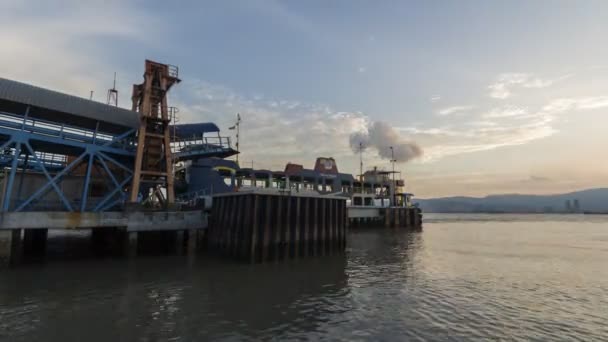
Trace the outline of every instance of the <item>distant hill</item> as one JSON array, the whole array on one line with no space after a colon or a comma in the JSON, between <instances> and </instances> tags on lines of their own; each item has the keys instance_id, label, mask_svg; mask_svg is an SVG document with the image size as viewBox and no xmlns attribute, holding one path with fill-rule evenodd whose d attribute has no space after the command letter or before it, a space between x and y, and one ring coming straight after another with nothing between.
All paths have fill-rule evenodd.
<instances>
[{"instance_id":1,"label":"distant hill","mask_svg":"<svg viewBox=\"0 0 608 342\"><path fill-rule=\"evenodd\" d=\"M428 212L499 212L516 213L539 212L566 212L566 202L569 200L573 207L574 200L578 200L580 211L604 212L608 212L608 188L597 188L563 194L551 195L523 195L515 194L493 195L481 198L469 197L451 197L428 199L416 199L423 211Z\"/></svg>"}]
</instances>

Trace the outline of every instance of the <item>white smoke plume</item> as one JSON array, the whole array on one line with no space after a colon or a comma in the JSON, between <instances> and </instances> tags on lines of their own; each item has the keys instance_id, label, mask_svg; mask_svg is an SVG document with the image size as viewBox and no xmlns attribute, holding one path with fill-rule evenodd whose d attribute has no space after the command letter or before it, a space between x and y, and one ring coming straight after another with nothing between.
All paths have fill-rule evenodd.
<instances>
[{"instance_id":1,"label":"white smoke plume","mask_svg":"<svg viewBox=\"0 0 608 342\"><path fill-rule=\"evenodd\" d=\"M381 158L386 159L391 159L391 146L393 147L394 157L397 162L402 163L407 162L415 158L422 156L423 152L421 148L415 143L404 140L395 129L385 122L377 121L372 123L368 126L367 131L362 131L354 133L350 135L350 146L354 153L359 153L360 145L365 149L372 148L376 150Z\"/></svg>"}]
</instances>

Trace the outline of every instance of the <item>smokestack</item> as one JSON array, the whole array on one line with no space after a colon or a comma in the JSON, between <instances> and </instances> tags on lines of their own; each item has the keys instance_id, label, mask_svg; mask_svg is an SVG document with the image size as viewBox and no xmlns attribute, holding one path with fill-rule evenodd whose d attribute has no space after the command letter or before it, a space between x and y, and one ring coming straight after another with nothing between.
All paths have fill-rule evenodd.
<instances>
[{"instance_id":1,"label":"smokestack","mask_svg":"<svg viewBox=\"0 0 608 342\"><path fill-rule=\"evenodd\" d=\"M394 157L400 163L407 162L415 158L420 157L423 153L422 149L415 143L406 141L386 122L377 121L368 126L367 132L363 131L354 133L350 135L350 146L354 153L358 153L362 149L372 148L376 150L381 158L391 160L391 155L390 145L393 147Z\"/></svg>"}]
</instances>

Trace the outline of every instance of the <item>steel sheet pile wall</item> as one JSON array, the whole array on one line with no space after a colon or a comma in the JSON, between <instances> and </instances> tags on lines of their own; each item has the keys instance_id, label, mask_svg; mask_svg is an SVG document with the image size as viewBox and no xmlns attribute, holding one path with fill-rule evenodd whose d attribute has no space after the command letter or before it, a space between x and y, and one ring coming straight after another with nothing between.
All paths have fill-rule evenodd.
<instances>
[{"instance_id":1,"label":"steel sheet pile wall","mask_svg":"<svg viewBox=\"0 0 608 342\"><path fill-rule=\"evenodd\" d=\"M351 227L362 227L360 228L371 227L409 228L413 228L417 229L422 227L422 213L420 208L411 207L407 208L403 207L391 207L389 208L380 208L380 215L376 218L351 218L349 223Z\"/></svg>"},{"instance_id":2,"label":"steel sheet pile wall","mask_svg":"<svg viewBox=\"0 0 608 342\"><path fill-rule=\"evenodd\" d=\"M420 208L407 208L394 207L390 208L384 208L384 223L386 227L420 227L422 223L422 214Z\"/></svg>"},{"instance_id":3,"label":"steel sheet pile wall","mask_svg":"<svg viewBox=\"0 0 608 342\"><path fill-rule=\"evenodd\" d=\"M332 197L312 197L271 194L247 193L237 193L226 195L214 196L212 214L208 234L208 246L210 251L234 258L256 262L262 262L312 256L320 256L343 252L346 244L347 222L346 203L344 199Z\"/></svg>"}]
</instances>

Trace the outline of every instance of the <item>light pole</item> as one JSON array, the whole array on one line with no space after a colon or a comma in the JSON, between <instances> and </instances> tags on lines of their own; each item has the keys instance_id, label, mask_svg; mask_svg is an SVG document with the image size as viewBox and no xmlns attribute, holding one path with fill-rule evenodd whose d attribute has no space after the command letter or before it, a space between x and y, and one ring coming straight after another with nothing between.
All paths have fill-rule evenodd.
<instances>
[{"instance_id":1,"label":"light pole","mask_svg":"<svg viewBox=\"0 0 608 342\"><path fill-rule=\"evenodd\" d=\"M359 146L360 162L360 172L359 176L360 184L360 192L363 193L363 163L362 158L363 146L362 142L359 142Z\"/></svg>"},{"instance_id":2,"label":"light pole","mask_svg":"<svg viewBox=\"0 0 608 342\"><path fill-rule=\"evenodd\" d=\"M396 196L395 192L396 188L395 177L395 163L396 161L394 157L394 150L393 146L390 146L391 153L392 173L392 179L393 177L392 184L392 202L393 206L396 206Z\"/></svg>"}]
</instances>

